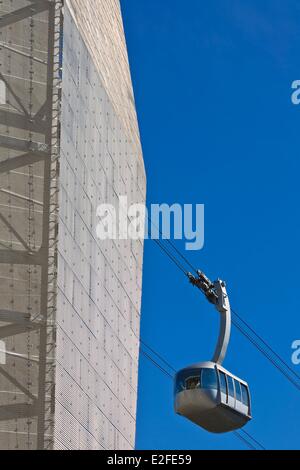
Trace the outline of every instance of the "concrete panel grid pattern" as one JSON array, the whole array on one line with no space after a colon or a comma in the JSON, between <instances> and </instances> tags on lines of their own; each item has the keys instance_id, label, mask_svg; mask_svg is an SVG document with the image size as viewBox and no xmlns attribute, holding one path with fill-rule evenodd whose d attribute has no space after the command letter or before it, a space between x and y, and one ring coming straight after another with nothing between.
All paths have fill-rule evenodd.
<instances>
[{"instance_id":1,"label":"concrete panel grid pattern","mask_svg":"<svg viewBox=\"0 0 300 470\"><path fill-rule=\"evenodd\" d=\"M145 175L140 145L119 3L113 0L97 0L96 14L91 16L91 9L96 7L93 0L80 2L80 11L75 0L65 2L63 21L61 0L3 0L0 5L0 241L0 270L1 286L0 309L0 339L4 341L5 363L0 365L0 448L9 449L62 448L103 449L130 448L134 447L143 245L140 241L113 240L101 241L96 238L96 207L103 202L117 203L118 195L127 195L129 203L145 201ZM105 42L93 44L92 37L105 36Z\"/></svg>"},{"instance_id":2,"label":"concrete panel grid pattern","mask_svg":"<svg viewBox=\"0 0 300 470\"><path fill-rule=\"evenodd\" d=\"M93 61L100 76L101 81L106 91L127 134L131 139L142 159L142 155L139 132L129 66L126 44L119 0L66 0L65 3L71 11L84 41L91 55Z\"/></svg>"},{"instance_id":3,"label":"concrete panel grid pattern","mask_svg":"<svg viewBox=\"0 0 300 470\"><path fill-rule=\"evenodd\" d=\"M57 163L58 151L59 53L58 48L61 2L29 2L25 0L2 0L0 6L0 79L2 90L2 99L0 106L0 270L1 285L0 306L0 335L5 353L4 362L0 367L0 448L9 449L23 448L28 449L51 447L53 440L54 366L56 283L57 183Z\"/></svg>"},{"instance_id":4,"label":"concrete panel grid pattern","mask_svg":"<svg viewBox=\"0 0 300 470\"><path fill-rule=\"evenodd\" d=\"M143 202L145 197L145 181L143 164L134 144L129 138L121 120L117 115L84 40L69 10L65 8L64 19L64 44L61 134L58 287L57 334L56 425L55 435L57 448L77 448L83 444L89 448L126 449L134 447L136 403L143 245L141 241L121 240L98 240L96 235L97 217L97 206L102 203L110 203L117 207L118 195L128 195L128 204ZM66 420L72 428L72 435L65 429Z\"/></svg>"}]
</instances>

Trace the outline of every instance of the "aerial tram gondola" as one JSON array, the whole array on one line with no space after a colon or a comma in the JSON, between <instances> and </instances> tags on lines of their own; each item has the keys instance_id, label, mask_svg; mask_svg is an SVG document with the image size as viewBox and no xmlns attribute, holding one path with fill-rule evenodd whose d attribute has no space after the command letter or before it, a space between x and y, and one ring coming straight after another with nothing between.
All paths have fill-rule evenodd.
<instances>
[{"instance_id":1,"label":"aerial tram gondola","mask_svg":"<svg viewBox=\"0 0 300 470\"><path fill-rule=\"evenodd\" d=\"M230 337L231 323L231 313L229 300L224 281L218 280L212 283L201 271L197 271L198 278L189 273L190 282L204 293L206 297L216 308L220 315L220 331L217 345L212 360L191 365L179 371L175 376L174 397L174 407L177 414L181 415L210 432L217 433L223 433L242 428L252 417L250 395L248 384L224 368L222 364L225 357Z\"/></svg>"}]
</instances>

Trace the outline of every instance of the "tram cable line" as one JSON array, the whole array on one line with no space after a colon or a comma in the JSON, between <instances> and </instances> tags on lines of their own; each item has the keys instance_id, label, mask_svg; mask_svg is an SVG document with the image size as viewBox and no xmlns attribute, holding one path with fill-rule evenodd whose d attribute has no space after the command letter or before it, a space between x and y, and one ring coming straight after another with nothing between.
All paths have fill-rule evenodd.
<instances>
[{"instance_id":1,"label":"tram cable line","mask_svg":"<svg viewBox=\"0 0 300 470\"><path fill-rule=\"evenodd\" d=\"M148 361L152 362L152 364L156 367L164 374L169 378L173 380L173 375L171 374L163 367L149 354L147 352L140 348L140 351L143 355Z\"/></svg>"},{"instance_id":2,"label":"tram cable line","mask_svg":"<svg viewBox=\"0 0 300 470\"><path fill-rule=\"evenodd\" d=\"M258 450L255 446L248 441L245 437L243 437L240 431L234 431L235 436L239 439L251 450Z\"/></svg>"},{"instance_id":3,"label":"tram cable line","mask_svg":"<svg viewBox=\"0 0 300 470\"><path fill-rule=\"evenodd\" d=\"M233 320L233 325L239 330L241 334L245 336L253 345L255 347L267 358L274 367L286 377L286 379L300 391L300 385L291 377L290 376L286 370L264 350L263 349L245 330L243 330L239 324Z\"/></svg>"},{"instance_id":4,"label":"tram cable line","mask_svg":"<svg viewBox=\"0 0 300 470\"><path fill-rule=\"evenodd\" d=\"M289 366L286 362L254 329L233 309L230 310L235 318L231 321L237 329L257 350L263 354L268 361L298 390L300 390L300 384L295 379L295 378L300 381L300 375ZM163 252L165 252L170 259L174 262L187 277L189 277L189 273L184 266L168 248L167 250L160 240L154 239L155 242ZM195 273L197 270L177 248L170 240L164 239L168 244L182 259ZM163 238L163 234L161 230L157 229L162 236ZM149 216L148 217L149 221L154 225ZM291 373L294 377L290 377ZM247 328L250 331L246 331Z\"/></svg>"},{"instance_id":5,"label":"tram cable line","mask_svg":"<svg viewBox=\"0 0 300 470\"><path fill-rule=\"evenodd\" d=\"M151 219L149 215L148 214L148 219L151 225L153 225L158 232L161 236L162 238L178 255L186 264L188 266L196 273L197 273L197 270L190 262L175 245L175 244L171 242L167 237L166 239L163 233ZM151 230L150 232L148 228L148 232L150 236L150 239L152 239L151 235ZM188 274L186 270L183 268L185 272L186 276ZM155 241L158 239L153 239Z\"/></svg>"},{"instance_id":6,"label":"tram cable line","mask_svg":"<svg viewBox=\"0 0 300 470\"><path fill-rule=\"evenodd\" d=\"M140 343L146 347L150 351L163 363L173 372L176 373L176 369L168 362L156 351L150 346L140 338Z\"/></svg>"},{"instance_id":7,"label":"tram cable line","mask_svg":"<svg viewBox=\"0 0 300 470\"><path fill-rule=\"evenodd\" d=\"M288 370L299 380L300 380L300 375L287 364L280 356L269 344L257 333L255 331L236 311L232 309L232 313L236 316L239 321L243 323L246 328L250 330L251 333L257 337L262 344L268 348L271 352Z\"/></svg>"},{"instance_id":8,"label":"tram cable line","mask_svg":"<svg viewBox=\"0 0 300 470\"><path fill-rule=\"evenodd\" d=\"M162 231L157 229L163 239L153 238L158 246L184 274L193 286L199 289L209 302L214 305L220 316L220 328L218 340L212 360L198 363L188 366L173 375L176 369L151 347L141 340L141 343L158 358L154 359L150 353L141 348L141 353L169 378L174 381L174 406L175 412L210 432L219 433L234 431L238 438L244 442L249 448L256 449L256 445L262 450L266 449L242 427L252 419L252 408L249 388L247 383L222 367L222 363L225 357L230 337L231 322L245 338L259 351L300 391L300 386L295 379L300 379L298 375L268 344L238 313L231 308L225 282L219 279L213 282L201 271L196 269L172 242L164 237ZM190 267L196 276L187 270L186 266ZM164 367L157 361L163 362ZM151 219L148 215L149 222L152 223Z\"/></svg>"},{"instance_id":9,"label":"tram cable line","mask_svg":"<svg viewBox=\"0 0 300 470\"><path fill-rule=\"evenodd\" d=\"M258 446L259 446L261 450L266 450L266 448L256 439L248 432L244 429L240 429L239 432L236 432L239 436L241 433L245 435L250 439Z\"/></svg>"},{"instance_id":10,"label":"tram cable line","mask_svg":"<svg viewBox=\"0 0 300 470\"><path fill-rule=\"evenodd\" d=\"M187 277L187 272L184 267L168 249L166 249L160 241L156 239L153 239L153 240L161 249L173 262Z\"/></svg>"}]
</instances>

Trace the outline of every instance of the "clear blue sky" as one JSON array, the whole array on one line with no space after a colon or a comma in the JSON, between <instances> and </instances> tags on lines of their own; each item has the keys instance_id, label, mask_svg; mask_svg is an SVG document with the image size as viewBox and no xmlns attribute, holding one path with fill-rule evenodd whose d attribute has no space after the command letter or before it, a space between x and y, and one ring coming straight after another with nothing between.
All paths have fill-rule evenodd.
<instances>
[{"instance_id":1,"label":"clear blue sky","mask_svg":"<svg viewBox=\"0 0 300 470\"><path fill-rule=\"evenodd\" d=\"M291 82L300 78L300 5L298 0L121 0L148 181L148 203L204 203L206 212L205 225L205 248L198 252L186 252L193 264L203 269L212 278L222 277L226 280L233 306L291 365L291 342L300 338L299 293L300 266L299 181L300 168L299 149L300 107L291 104ZM145 242L141 337L178 368L197 361L210 359L217 335L218 315L151 240ZM246 429L267 448L300 448L300 393L251 345L234 328L225 366L234 373L246 379L251 386L254 418ZM172 383L142 357L140 363L137 438L137 449L237 449L245 447L233 434L217 436L206 432L173 413ZM300 375L300 365L294 368ZM183 249L181 242L177 242L178 248Z\"/></svg>"}]
</instances>

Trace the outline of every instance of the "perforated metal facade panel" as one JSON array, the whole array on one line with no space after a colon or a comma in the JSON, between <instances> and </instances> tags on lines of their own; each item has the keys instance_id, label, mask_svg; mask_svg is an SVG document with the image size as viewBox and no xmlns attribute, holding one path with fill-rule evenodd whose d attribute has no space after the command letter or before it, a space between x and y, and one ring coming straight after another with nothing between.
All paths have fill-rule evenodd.
<instances>
[{"instance_id":1,"label":"perforated metal facade panel","mask_svg":"<svg viewBox=\"0 0 300 470\"><path fill-rule=\"evenodd\" d=\"M97 206L102 203L116 204L118 195L127 195L129 204L145 201L145 178L142 158L136 144L136 135L130 135L130 126L125 125L128 103L119 99L117 108L104 80L87 45L86 35L82 35L72 13L66 4L64 15L64 55L63 64L59 209L58 281L55 428L55 444L56 448L129 449L134 447L139 339L139 330L143 247L141 241L121 240L98 240L96 234ZM101 1L96 4L99 12L107 7L108 2ZM114 34L113 27L110 32L105 24L105 31ZM77 15L85 15L81 8ZM94 23L95 27L99 28L100 23ZM114 23L115 15L109 19Z\"/></svg>"},{"instance_id":2,"label":"perforated metal facade panel","mask_svg":"<svg viewBox=\"0 0 300 470\"><path fill-rule=\"evenodd\" d=\"M58 105L60 101L59 76L59 40L61 13L61 0L37 2L29 2L25 0L1 0L0 5L0 81L1 85L0 118L0 287L0 337L5 353L0 368L0 449L23 449L52 448L53 436L53 417L56 292L57 192L57 178L59 143Z\"/></svg>"},{"instance_id":3,"label":"perforated metal facade panel","mask_svg":"<svg viewBox=\"0 0 300 470\"><path fill-rule=\"evenodd\" d=\"M136 403L143 244L137 241L101 241L96 238L96 208L101 203L115 203L119 195L128 195L128 203L145 201L145 177L121 16L118 0L65 0L63 21L62 0L30 2L26 0L1 0L0 5L0 180L0 276L1 280L0 317L0 360L6 364L0 364L0 449L119 449L132 448L134 444Z\"/></svg>"},{"instance_id":4,"label":"perforated metal facade panel","mask_svg":"<svg viewBox=\"0 0 300 470\"><path fill-rule=\"evenodd\" d=\"M131 140L134 144L142 159L139 133L132 87L123 25L119 0L65 0L65 4L71 9L78 28L94 62L102 83L115 109L119 119Z\"/></svg>"}]
</instances>

